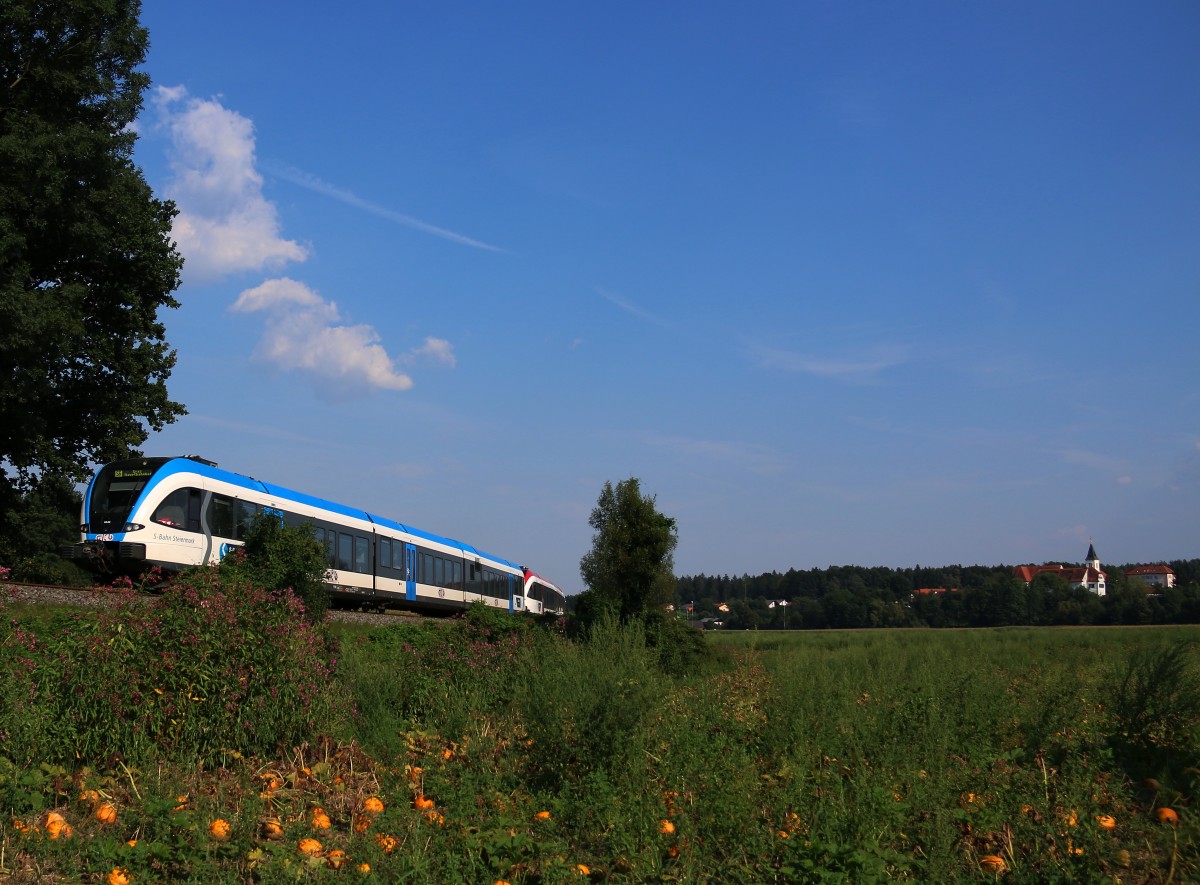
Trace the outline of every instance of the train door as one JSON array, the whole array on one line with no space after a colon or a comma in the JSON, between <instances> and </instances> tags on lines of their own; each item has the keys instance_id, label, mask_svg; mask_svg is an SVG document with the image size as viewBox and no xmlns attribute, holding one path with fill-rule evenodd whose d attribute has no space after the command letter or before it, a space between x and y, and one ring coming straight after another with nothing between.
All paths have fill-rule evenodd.
<instances>
[{"instance_id":1,"label":"train door","mask_svg":"<svg viewBox=\"0 0 1200 885\"><path fill-rule=\"evenodd\" d=\"M405 543L406 599L410 601L416 601L416 549L414 545Z\"/></svg>"},{"instance_id":2,"label":"train door","mask_svg":"<svg viewBox=\"0 0 1200 885\"><path fill-rule=\"evenodd\" d=\"M515 610L517 593L515 576L508 573L507 578L509 609L510 613Z\"/></svg>"}]
</instances>

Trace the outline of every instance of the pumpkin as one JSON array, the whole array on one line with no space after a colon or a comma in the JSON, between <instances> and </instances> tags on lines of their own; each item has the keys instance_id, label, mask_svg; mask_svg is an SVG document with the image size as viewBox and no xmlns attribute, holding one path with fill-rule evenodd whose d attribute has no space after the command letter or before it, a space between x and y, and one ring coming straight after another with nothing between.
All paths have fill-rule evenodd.
<instances>
[{"instance_id":1,"label":"pumpkin","mask_svg":"<svg viewBox=\"0 0 1200 885\"><path fill-rule=\"evenodd\" d=\"M376 842L385 854L391 854L396 847L397 843L396 839L392 836L380 833L376 835Z\"/></svg>"},{"instance_id":2,"label":"pumpkin","mask_svg":"<svg viewBox=\"0 0 1200 885\"><path fill-rule=\"evenodd\" d=\"M985 855L979 858L979 863L982 869L986 872L997 874L1003 873L1006 869L1006 864L1003 858L997 855Z\"/></svg>"},{"instance_id":3,"label":"pumpkin","mask_svg":"<svg viewBox=\"0 0 1200 885\"><path fill-rule=\"evenodd\" d=\"M366 815L361 815L356 817L353 823L353 828L355 832L365 832L371 825L371 818Z\"/></svg>"},{"instance_id":4,"label":"pumpkin","mask_svg":"<svg viewBox=\"0 0 1200 885\"><path fill-rule=\"evenodd\" d=\"M1098 815L1096 819L1098 826L1102 829L1110 830L1116 828L1116 821L1111 815Z\"/></svg>"},{"instance_id":5,"label":"pumpkin","mask_svg":"<svg viewBox=\"0 0 1200 885\"><path fill-rule=\"evenodd\" d=\"M670 820L664 819L659 822L659 833L666 835L672 835L675 831L675 825Z\"/></svg>"},{"instance_id":6,"label":"pumpkin","mask_svg":"<svg viewBox=\"0 0 1200 885\"><path fill-rule=\"evenodd\" d=\"M303 838L298 842L297 849L298 853L305 856L314 857L319 857L322 852L322 846L320 842L313 838Z\"/></svg>"},{"instance_id":7,"label":"pumpkin","mask_svg":"<svg viewBox=\"0 0 1200 885\"><path fill-rule=\"evenodd\" d=\"M1174 824L1178 822L1178 814L1172 809L1166 806L1158 808L1155 812L1155 818L1158 822Z\"/></svg>"},{"instance_id":8,"label":"pumpkin","mask_svg":"<svg viewBox=\"0 0 1200 885\"><path fill-rule=\"evenodd\" d=\"M364 811L371 814L378 814L384 812L384 804L380 798L373 796L366 799L364 803Z\"/></svg>"},{"instance_id":9,"label":"pumpkin","mask_svg":"<svg viewBox=\"0 0 1200 885\"><path fill-rule=\"evenodd\" d=\"M275 840L283 837L283 827L278 819L272 818L263 822L261 826L261 830L264 837L270 840Z\"/></svg>"},{"instance_id":10,"label":"pumpkin","mask_svg":"<svg viewBox=\"0 0 1200 885\"><path fill-rule=\"evenodd\" d=\"M585 876L589 876L591 871L587 865L581 863L576 865L575 870L578 875Z\"/></svg>"},{"instance_id":11,"label":"pumpkin","mask_svg":"<svg viewBox=\"0 0 1200 885\"><path fill-rule=\"evenodd\" d=\"M419 795L414 798L413 805L418 810L426 810L434 808L435 804L433 800L421 795Z\"/></svg>"},{"instance_id":12,"label":"pumpkin","mask_svg":"<svg viewBox=\"0 0 1200 885\"><path fill-rule=\"evenodd\" d=\"M70 839L73 835L73 829L70 824L62 820L54 820L47 823L46 828L46 833L51 840L61 839Z\"/></svg>"},{"instance_id":13,"label":"pumpkin","mask_svg":"<svg viewBox=\"0 0 1200 885\"><path fill-rule=\"evenodd\" d=\"M546 810L542 810L537 812L534 816L536 820L550 820L552 816L550 811Z\"/></svg>"},{"instance_id":14,"label":"pumpkin","mask_svg":"<svg viewBox=\"0 0 1200 885\"><path fill-rule=\"evenodd\" d=\"M212 821L209 826L209 833L212 838L218 841L227 841L230 837L232 830L230 823L223 819L219 818Z\"/></svg>"},{"instance_id":15,"label":"pumpkin","mask_svg":"<svg viewBox=\"0 0 1200 885\"><path fill-rule=\"evenodd\" d=\"M131 881L131 877L127 870L118 867L111 870L107 875L106 879L107 885L128 885Z\"/></svg>"},{"instance_id":16,"label":"pumpkin","mask_svg":"<svg viewBox=\"0 0 1200 885\"><path fill-rule=\"evenodd\" d=\"M96 790L88 789L82 791L79 797L80 801L89 802L94 804L100 802L100 796Z\"/></svg>"},{"instance_id":17,"label":"pumpkin","mask_svg":"<svg viewBox=\"0 0 1200 885\"><path fill-rule=\"evenodd\" d=\"M357 871L362 875L366 875L370 873L371 869L369 863L364 862L359 864Z\"/></svg>"},{"instance_id":18,"label":"pumpkin","mask_svg":"<svg viewBox=\"0 0 1200 885\"><path fill-rule=\"evenodd\" d=\"M110 824L115 823L117 816L117 810L111 803L100 803L97 807L94 813L95 819L104 824Z\"/></svg>"},{"instance_id":19,"label":"pumpkin","mask_svg":"<svg viewBox=\"0 0 1200 885\"><path fill-rule=\"evenodd\" d=\"M333 849L327 853L325 859L329 867L336 870L341 868L345 862L346 858L345 852L339 849Z\"/></svg>"},{"instance_id":20,"label":"pumpkin","mask_svg":"<svg viewBox=\"0 0 1200 885\"><path fill-rule=\"evenodd\" d=\"M317 807L312 810L311 817L311 823L314 829L331 829L331 820L322 807Z\"/></svg>"}]
</instances>

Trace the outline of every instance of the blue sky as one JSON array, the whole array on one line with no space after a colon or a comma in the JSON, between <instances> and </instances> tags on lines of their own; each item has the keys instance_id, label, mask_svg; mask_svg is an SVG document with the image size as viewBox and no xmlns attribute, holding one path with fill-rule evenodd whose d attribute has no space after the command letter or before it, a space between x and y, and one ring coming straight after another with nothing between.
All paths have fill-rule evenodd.
<instances>
[{"instance_id":1,"label":"blue sky","mask_svg":"<svg viewBox=\"0 0 1200 885\"><path fill-rule=\"evenodd\" d=\"M186 259L180 309L163 316L179 358L169 390L191 413L144 445L149 454L199 453L237 471L391 516L529 565L574 593L593 532L586 522L604 483L635 476L679 527L676 574L740 574L844 564L902 566L1080 561L1092 540L1105 563L1200 557L1200 52L1200 7L1193 3L455 3L230 3L181 4L151 0L142 14L152 42L137 158L153 188L180 208L174 234Z\"/></svg>"}]
</instances>

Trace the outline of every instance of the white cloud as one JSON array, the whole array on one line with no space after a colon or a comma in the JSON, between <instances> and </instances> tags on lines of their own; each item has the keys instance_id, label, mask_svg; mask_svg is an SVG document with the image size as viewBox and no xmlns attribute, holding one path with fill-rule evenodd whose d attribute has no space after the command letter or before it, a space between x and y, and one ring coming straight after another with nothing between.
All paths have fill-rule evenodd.
<instances>
[{"instance_id":1,"label":"white cloud","mask_svg":"<svg viewBox=\"0 0 1200 885\"><path fill-rule=\"evenodd\" d=\"M410 377L396 370L394 361L380 343L380 336L371 325L342 325L336 304L325 300L302 283L286 278L272 279L242 293L230 309L239 312L265 312L267 325L257 351L258 358L283 370L304 372L319 381L323 389L354 395L364 389L409 390L413 383ZM440 342L448 352L449 343Z\"/></svg>"},{"instance_id":2,"label":"white cloud","mask_svg":"<svg viewBox=\"0 0 1200 885\"><path fill-rule=\"evenodd\" d=\"M456 366L457 360L450 342L443 339L432 337L427 337L423 345L412 352L411 357L415 359L427 359L431 361L452 367Z\"/></svg>"},{"instance_id":3,"label":"white cloud","mask_svg":"<svg viewBox=\"0 0 1200 885\"><path fill-rule=\"evenodd\" d=\"M753 359L762 367L833 378L849 379L866 377L903 363L907 357L905 349L899 346L879 346L868 352L847 356L835 357L821 356L779 349L752 343L749 348Z\"/></svg>"},{"instance_id":4,"label":"white cloud","mask_svg":"<svg viewBox=\"0 0 1200 885\"><path fill-rule=\"evenodd\" d=\"M188 282L207 282L231 273L278 268L287 263L306 260L309 251L297 242L282 238L276 206L262 195L263 180L256 166L253 122L213 99L206 100L190 97L183 86L170 88L159 87L154 98L160 114L159 123L170 135L169 161L174 175L165 190L180 211L173 224L173 235L186 261L183 275Z\"/></svg>"}]
</instances>

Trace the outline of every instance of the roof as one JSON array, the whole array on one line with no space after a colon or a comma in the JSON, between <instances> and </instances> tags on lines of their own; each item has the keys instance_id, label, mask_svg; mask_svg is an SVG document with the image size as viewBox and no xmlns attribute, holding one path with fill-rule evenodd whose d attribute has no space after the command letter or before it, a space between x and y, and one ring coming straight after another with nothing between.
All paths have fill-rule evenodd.
<instances>
[{"instance_id":1,"label":"roof","mask_svg":"<svg viewBox=\"0 0 1200 885\"><path fill-rule=\"evenodd\" d=\"M1173 575L1174 573L1170 567L1163 564L1152 564L1132 567L1126 570L1126 575Z\"/></svg>"}]
</instances>

